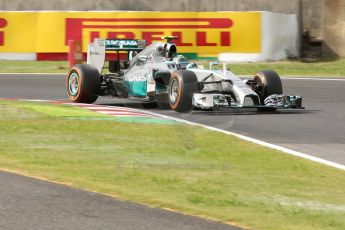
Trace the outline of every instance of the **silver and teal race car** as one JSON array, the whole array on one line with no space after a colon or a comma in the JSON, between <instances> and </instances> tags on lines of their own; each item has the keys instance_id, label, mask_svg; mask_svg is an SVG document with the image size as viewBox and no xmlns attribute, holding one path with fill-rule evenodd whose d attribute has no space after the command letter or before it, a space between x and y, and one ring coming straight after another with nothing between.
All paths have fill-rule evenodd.
<instances>
[{"instance_id":1,"label":"silver and teal race car","mask_svg":"<svg viewBox=\"0 0 345 230\"><path fill-rule=\"evenodd\" d=\"M194 109L210 110L222 108L256 108L260 111L274 111L278 109L297 109L302 108L302 98L298 96L290 96L283 94L281 79L277 73L271 70L264 70L257 73L252 79L244 80L225 68L218 70L212 69L206 70L193 63L187 62L186 58L177 54L177 48L173 41L177 37L169 36L161 38L166 42L155 42L146 47L146 40L138 40L98 39L88 45L87 64L77 64L70 69L66 81L67 94L70 101L77 103L94 103L99 96L107 96L140 100L144 105L153 104L167 105L172 109L178 112L185 112ZM109 62L109 66L105 67L107 52L117 56L116 60ZM120 60L120 57L124 52L127 56L126 60Z\"/></svg>"}]
</instances>

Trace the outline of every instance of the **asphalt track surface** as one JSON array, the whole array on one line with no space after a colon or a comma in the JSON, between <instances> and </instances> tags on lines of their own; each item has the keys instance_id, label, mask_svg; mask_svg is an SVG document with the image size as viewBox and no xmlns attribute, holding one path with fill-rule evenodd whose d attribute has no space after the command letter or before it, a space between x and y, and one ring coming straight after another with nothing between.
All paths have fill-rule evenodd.
<instances>
[{"instance_id":1,"label":"asphalt track surface","mask_svg":"<svg viewBox=\"0 0 345 230\"><path fill-rule=\"evenodd\" d=\"M32 226L36 229L68 229L231 229L230 226L211 222L196 218L151 208L131 203L121 202L111 198L37 180L0 172L1 189L0 194L0 229L23 229L28 226ZM283 85L284 93L303 96L303 103L306 108L305 110L296 110L280 111L272 113L260 113L255 110L228 110L213 112L199 111L183 114L164 109L150 109L150 111L176 117L230 131L275 144L340 164L345 164L345 80L283 79ZM61 74L40 75L30 74L0 74L0 98L14 98L56 100L66 100L65 91L65 75ZM141 103L117 99L101 98L95 103L102 104L142 108Z\"/></svg>"},{"instance_id":2,"label":"asphalt track surface","mask_svg":"<svg viewBox=\"0 0 345 230\"><path fill-rule=\"evenodd\" d=\"M143 229L152 230L217 230L234 230L238 228L223 224L159 209L151 208L138 204L120 201L111 197L84 191L44 181L2 172L0 176L1 189L0 190L0 229L7 230L31 229L38 230L58 230L62 229L85 230L139 230Z\"/></svg>"}]
</instances>

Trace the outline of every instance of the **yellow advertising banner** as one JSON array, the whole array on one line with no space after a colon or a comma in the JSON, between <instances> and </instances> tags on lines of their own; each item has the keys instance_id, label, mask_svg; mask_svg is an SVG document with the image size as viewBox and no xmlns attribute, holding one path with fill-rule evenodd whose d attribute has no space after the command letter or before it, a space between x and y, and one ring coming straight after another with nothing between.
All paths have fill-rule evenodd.
<instances>
[{"instance_id":1,"label":"yellow advertising banner","mask_svg":"<svg viewBox=\"0 0 345 230\"><path fill-rule=\"evenodd\" d=\"M46 12L2 12L0 16L0 52L25 52L48 53L67 53L69 40L81 40L85 51L89 42L98 37L109 38L146 39L148 44L161 40L160 37L164 35L175 35L180 38L176 41L179 53L215 54L222 53L259 53L261 49L261 12L255 12Z\"/></svg>"},{"instance_id":2,"label":"yellow advertising banner","mask_svg":"<svg viewBox=\"0 0 345 230\"><path fill-rule=\"evenodd\" d=\"M18 12L0 12L0 52L12 53L15 52L30 52L34 53L36 51L35 47L36 39L36 21L37 13L33 12L26 12L22 13Z\"/></svg>"}]
</instances>

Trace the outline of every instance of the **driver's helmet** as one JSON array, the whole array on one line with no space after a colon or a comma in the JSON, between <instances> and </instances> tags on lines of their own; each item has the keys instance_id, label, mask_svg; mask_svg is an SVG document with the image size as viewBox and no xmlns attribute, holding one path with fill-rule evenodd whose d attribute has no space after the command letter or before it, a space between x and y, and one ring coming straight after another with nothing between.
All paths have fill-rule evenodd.
<instances>
[{"instance_id":1,"label":"driver's helmet","mask_svg":"<svg viewBox=\"0 0 345 230\"><path fill-rule=\"evenodd\" d=\"M188 63L186 67L188 69L194 68L198 68L197 64L193 62L189 63Z\"/></svg>"},{"instance_id":2,"label":"driver's helmet","mask_svg":"<svg viewBox=\"0 0 345 230\"><path fill-rule=\"evenodd\" d=\"M178 55L173 59L175 62L177 67L178 66L180 68L184 69L186 68L188 63L186 59L183 55Z\"/></svg>"},{"instance_id":3,"label":"driver's helmet","mask_svg":"<svg viewBox=\"0 0 345 230\"><path fill-rule=\"evenodd\" d=\"M182 55L178 55L173 59L177 62L175 63L186 63L187 62L186 58Z\"/></svg>"}]
</instances>

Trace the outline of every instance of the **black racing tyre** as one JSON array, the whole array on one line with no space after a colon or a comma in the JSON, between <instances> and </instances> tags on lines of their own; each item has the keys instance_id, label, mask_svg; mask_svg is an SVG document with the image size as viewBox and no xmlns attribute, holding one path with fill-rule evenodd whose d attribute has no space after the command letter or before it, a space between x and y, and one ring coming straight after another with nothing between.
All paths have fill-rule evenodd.
<instances>
[{"instance_id":1,"label":"black racing tyre","mask_svg":"<svg viewBox=\"0 0 345 230\"><path fill-rule=\"evenodd\" d=\"M142 103L142 107L145 109L151 109L159 107L158 106L157 102L153 101L155 102L144 102Z\"/></svg>"},{"instance_id":2,"label":"black racing tyre","mask_svg":"<svg viewBox=\"0 0 345 230\"><path fill-rule=\"evenodd\" d=\"M159 94L155 96L155 99L157 100L150 102L144 102L142 103L142 107L145 109L152 109L156 108L161 109L170 109L170 107L168 99L168 94L166 93L162 94Z\"/></svg>"},{"instance_id":3,"label":"black racing tyre","mask_svg":"<svg viewBox=\"0 0 345 230\"><path fill-rule=\"evenodd\" d=\"M255 92L259 95L261 104L263 105L266 98L271 95L274 94L281 94L283 93L281 80L279 76L275 71L269 70L265 70L258 72L254 77L254 81L256 82L258 86ZM260 108L257 110L262 111L274 111L277 109L275 108Z\"/></svg>"},{"instance_id":4,"label":"black racing tyre","mask_svg":"<svg viewBox=\"0 0 345 230\"><path fill-rule=\"evenodd\" d=\"M163 93L165 94L160 94L156 96L157 100L157 104L159 109L170 109L169 100L168 93Z\"/></svg>"},{"instance_id":5,"label":"black racing tyre","mask_svg":"<svg viewBox=\"0 0 345 230\"><path fill-rule=\"evenodd\" d=\"M78 103L92 103L97 100L100 87L100 83L101 79L98 70L94 66L87 64L77 64L71 68L67 76L66 81L66 87L68 99L73 102Z\"/></svg>"},{"instance_id":6,"label":"black racing tyre","mask_svg":"<svg viewBox=\"0 0 345 230\"><path fill-rule=\"evenodd\" d=\"M198 82L197 77L194 72L186 70L178 70L173 73L171 77L169 82L168 93L168 97L170 108L178 112L189 112L193 108L192 102L192 98L194 93L198 92Z\"/></svg>"}]
</instances>

